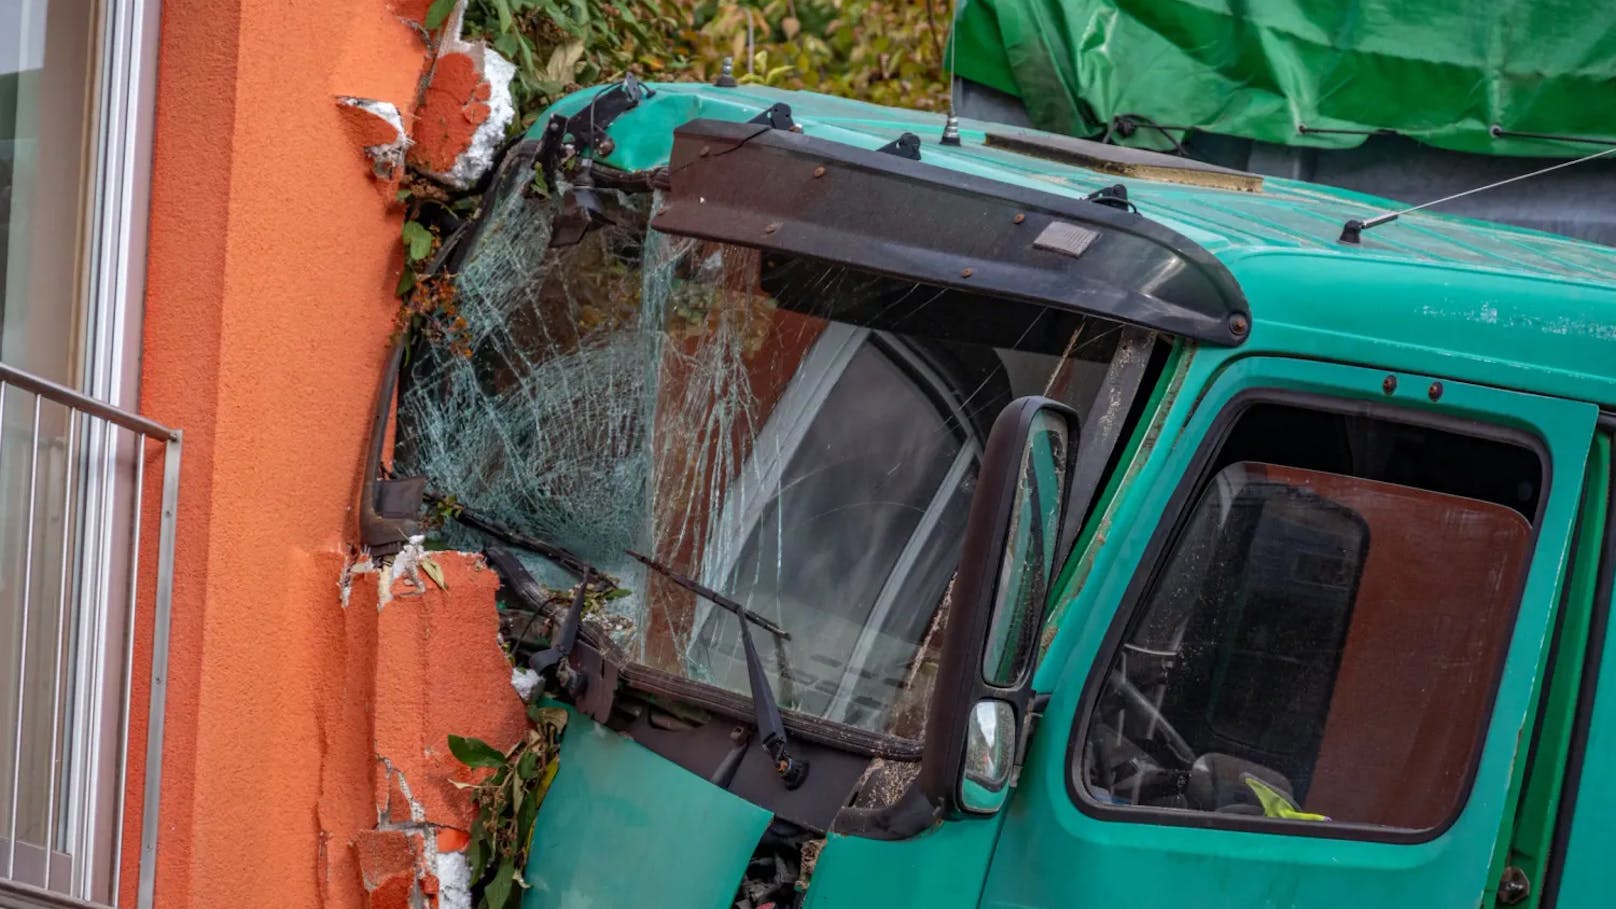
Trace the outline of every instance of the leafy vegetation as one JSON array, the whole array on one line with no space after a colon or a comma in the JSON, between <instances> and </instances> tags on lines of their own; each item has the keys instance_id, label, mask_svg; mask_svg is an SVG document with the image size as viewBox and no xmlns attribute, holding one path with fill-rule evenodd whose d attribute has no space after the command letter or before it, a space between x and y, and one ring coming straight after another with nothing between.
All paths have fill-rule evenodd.
<instances>
[{"instance_id":1,"label":"leafy vegetation","mask_svg":"<svg viewBox=\"0 0 1616 909\"><path fill-rule=\"evenodd\" d=\"M518 118L512 129L524 131L543 108L566 91L618 78L629 70L649 80L713 80L725 56L734 58L737 80L822 92L924 110L942 108L947 86L943 64L950 0L765 0L748 4L710 0L469 0L466 18L467 37L481 37L518 67L514 89Z\"/></svg>"},{"instance_id":2,"label":"leafy vegetation","mask_svg":"<svg viewBox=\"0 0 1616 909\"><path fill-rule=\"evenodd\" d=\"M558 769L559 738L567 722L567 712L557 707L530 706L528 712L533 726L520 742L503 752L483 740L450 735L448 742L451 751L463 764L483 774L480 782L455 784L468 791L478 811L473 824L466 853L478 909L516 909L527 885L523 879L536 814Z\"/></svg>"}]
</instances>

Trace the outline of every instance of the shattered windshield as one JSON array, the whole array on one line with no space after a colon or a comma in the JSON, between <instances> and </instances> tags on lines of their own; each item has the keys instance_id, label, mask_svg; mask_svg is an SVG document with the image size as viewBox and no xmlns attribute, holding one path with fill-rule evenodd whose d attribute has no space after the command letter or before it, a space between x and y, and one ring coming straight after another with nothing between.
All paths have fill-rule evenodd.
<instances>
[{"instance_id":1,"label":"shattered windshield","mask_svg":"<svg viewBox=\"0 0 1616 909\"><path fill-rule=\"evenodd\" d=\"M1087 409L1115 344L1115 328L1052 311L646 230L647 196L601 192L610 223L563 249L549 249L553 203L518 196L503 201L460 268L458 313L465 321L464 345L415 345L399 400L399 468L428 476L435 489L475 512L570 550L613 576L627 594L609 602L613 636L634 661L743 695L749 686L736 618L629 557L639 551L778 624L783 634L754 627L753 635L783 709L884 734L919 739L941 642L939 636L982 449L995 416L1019 395L1044 394ZM564 589L576 579L537 556L525 556L541 582ZM448 543L477 549L481 542L451 523Z\"/></svg>"}]
</instances>

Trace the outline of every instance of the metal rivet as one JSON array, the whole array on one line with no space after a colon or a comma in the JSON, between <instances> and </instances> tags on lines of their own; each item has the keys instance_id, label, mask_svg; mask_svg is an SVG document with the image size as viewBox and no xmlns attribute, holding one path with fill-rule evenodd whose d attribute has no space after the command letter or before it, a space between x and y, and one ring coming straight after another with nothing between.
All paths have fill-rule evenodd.
<instances>
[{"instance_id":1,"label":"metal rivet","mask_svg":"<svg viewBox=\"0 0 1616 909\"><path fill-rule=\"evenodd\" d=\"M1389 395L1395 392L1398 384L1396 376L1388 374L1383 380L1382 385L1382 389L1384 393Z\"/></svg>"},{"instance_id":2,"label":"metal rivet","mask_svg":"<svg viewBox=\"0 0 1616 909\"><path fill-rule=\"evenodd\" d=\"M1023 223L1026 219L1025 213L1017 213L1012 220L1014 224L1019 224Z\"/></svg>"},{"instance_id":3,"label":"metal rivet","mask_svg":"<svg viewBox=\"0 0 1616 909\"><path fill-rule=\"evenodd\" d=\"M769 234L775 233L781 225L777 223L769 223L764 229L764 233Z\"/></svg>"},{"instance_id":4,"label":"metal rivet","mask_svg":"<svg viewBox=\"0 0 1616 909\"><path fill-rule=\"evenodd\" d=\"M708 156L711 150L709 146L703 146L699 152L699 156L704 157Z\"/></svg>"},{"instance_id":5,"label":"metal rivet","mask_svg":"<svg viewBox=\"0 0 1616 909\"><path fill-rule=\"evenodd\" d=\"M610 156L615 150L615 142L609 138L602 138L596 145L596 153L603 156Z\"/></svg>"},{"instance_id":6,"label":"metal rivet","mask_svg":"<svg viewBox=\"0 0 1616 909\"><path fill-rule=\"evenodd\" d=\"M1229 318L1228 323L1231 333L1237 336L1244 336L1248 331L1250 326L1248 316L1243 313L1234 313Z\"/></svg>"},{"instance_id":7,"label":"metal rivet","mask_svg":"<svg viewBox=\"0 0 1616 909\"><path fill-rule=\"evenodd\" d=\"M822 178L827 172L825 166L817 166L813 172L813 178Z\"/></svg>"},{"instance_id":8,"label":"metal rivet","mask_svg":"<svg viewBox=\"0 0 1616 909\"><path fill-rule=\"evenodd\" d=\"M968 267L961 270L961 278L970 278L974 274L974 270Z\"/></svg>"},{"instance_id":9,"label":"metal rivet","mask_svg":"<svg viewBox=\"0 0 1616 909\"><path fill-rule=\"evenodd\" d=\"M1434 402L1440 399L1444 390L1442 383L1438 381L1431 383L1428 389L1428 396L1430 400Z\"/></svg>"}]
</instances>

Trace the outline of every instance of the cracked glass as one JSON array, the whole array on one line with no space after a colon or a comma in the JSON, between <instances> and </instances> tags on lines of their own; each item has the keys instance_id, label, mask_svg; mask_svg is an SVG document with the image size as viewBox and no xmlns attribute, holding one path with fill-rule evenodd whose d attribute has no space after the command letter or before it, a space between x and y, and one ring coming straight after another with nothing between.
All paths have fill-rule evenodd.
<instances>
[{"instance_id":1,"label":"cracked glass","mask_svg":"<svg viewBox=\"0 0 1616 909\"><path fill-rule=\"evenodd\" d=\"M571 247L548 248L559 202L517 194L498 200L457 277L469 357L441 345L414 345L400 392L398 466L477 513L566 548L611 574L629 594L609 602L612 635L631 660L745 696L749 688L735 617L635 563L627 551L643 552L779 624L785 633L752 632L783 709L881 734L919 739L939 650L941 628L983 447L995 416L1016 397L1042 393L1087 411L1116 343L1116 326L1038 308L647 230L653 196L596 189L607 222ZM542 584L565 589L576 579L536 555L523 555ZM444 530L447 544L476 549L482 541L452 522Z\"/></svg>"}]
</instances>

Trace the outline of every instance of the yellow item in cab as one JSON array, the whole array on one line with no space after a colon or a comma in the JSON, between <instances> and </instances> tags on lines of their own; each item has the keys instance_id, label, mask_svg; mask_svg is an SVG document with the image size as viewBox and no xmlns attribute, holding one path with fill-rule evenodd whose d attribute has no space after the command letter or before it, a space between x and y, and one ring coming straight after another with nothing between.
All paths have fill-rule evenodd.
<instances>
[{"instance_id":1,"label":"yellow item in cab","mask_svg":"<svg viewBox=\"0 0 1616 909\"><path fill-rule=\"evenodd\" d=\"M1266 817L1298 820L1319 821L1329 820L1324 815L1302 811L1282 792L1250 774L1241 774L1241 780L1254 792L1262 807Z\"/></svg>"}]
</instances>

